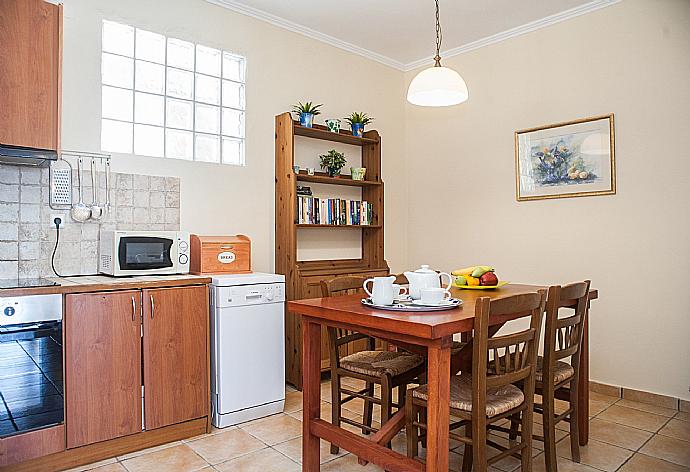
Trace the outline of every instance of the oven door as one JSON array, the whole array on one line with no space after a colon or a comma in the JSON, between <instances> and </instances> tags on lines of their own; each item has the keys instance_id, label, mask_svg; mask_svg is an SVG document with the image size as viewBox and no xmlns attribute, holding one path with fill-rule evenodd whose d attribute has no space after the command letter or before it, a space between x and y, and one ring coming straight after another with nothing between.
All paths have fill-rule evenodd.
<instances>
[{"instance_id":1,"label":"oven door","mask_svg":"<svg viewBox=\"0 0 690 472\"><path fill-rule=\"evenodd\" d=\"M172 258L173 239L169 238L146 236L123 236L119 238L118 249L118 266L119 270L125 273L139 273L149 271L160 273L168 269L174 272L176 258Z\"/></svg>"}]
</instances>

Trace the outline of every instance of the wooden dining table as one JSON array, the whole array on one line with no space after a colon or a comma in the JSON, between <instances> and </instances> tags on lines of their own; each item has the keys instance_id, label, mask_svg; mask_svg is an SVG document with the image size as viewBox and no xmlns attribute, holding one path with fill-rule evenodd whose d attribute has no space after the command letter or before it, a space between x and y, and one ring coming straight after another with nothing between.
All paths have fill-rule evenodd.
<instances>
[{"instance_id":1,"label":"wooden dining table","mask_svg":"<svg viewBox=\"0 0 690 472\"><path fill-rule=\"evenodd\" d=\"M482 297L494 298L548 289L544 286L511 283L494 290L468 290L452 288L452 296L464 301L461 307L445 311L406 312L372 309L361 304L362 294L309 299L288 302L288 310L301 315L303 370L303 472L318 471L320 466L320 438L358 456L361 464L373 463L388 471L448 471L448 459L450 383L451 376L471 367L471 344L466 345L460 352L451 356L453 334L470 332L473 328L475 302ZM364 437L333 425L320 418L321 330L322 325L357 331L389 342L412 352L419 352L427 357L428 375L427 443L426 464L385 447L405 425L404 409L400 409L374 434ZM588 370L588 330L586 326L581 352L578 406L579 441L581 445L587 444L589 432ZM512 317L503 316L490 318L490 335L496 333ZM598 298L598 290L590 290L590 301Z\"/></svg>"}]
</instances>

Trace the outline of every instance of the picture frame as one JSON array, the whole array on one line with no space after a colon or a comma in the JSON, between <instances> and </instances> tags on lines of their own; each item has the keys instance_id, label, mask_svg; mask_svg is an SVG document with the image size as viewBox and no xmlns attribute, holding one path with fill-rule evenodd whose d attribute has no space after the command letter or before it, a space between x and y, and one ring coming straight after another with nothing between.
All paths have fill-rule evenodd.
<instances>
[{"instance_id":1,"label":"picture frame","mask_svg":"<svg viewBox=\"0 0 690 472\"><path fill-rule=\"evenodd\" d=\"M607 195L616 194L614 113L602 115L515 131L515 150L516 196L517 201Z\"/></svg>"}]
</instances>

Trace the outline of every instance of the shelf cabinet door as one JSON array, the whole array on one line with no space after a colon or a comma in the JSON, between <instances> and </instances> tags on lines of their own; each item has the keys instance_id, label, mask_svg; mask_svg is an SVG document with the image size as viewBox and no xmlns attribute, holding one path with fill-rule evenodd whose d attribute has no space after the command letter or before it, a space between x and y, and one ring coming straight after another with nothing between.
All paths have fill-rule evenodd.
<instances>
[{"instance_id":1,"label":"shelf cabinet door","mask_svg":"<svg viewBox=\"0 0 690 472\"><path fill-rule=\"evenodd\" d=\"M60 78L62 7L42 0L1 0L0 5L0 93L0 143L12 145L54 150L59 149Z\"/></svg>"},{"instance_id":2,"label":"shelf cabinet door","mask_svg":"<svg viewBox=\"0 0 690 472\"><path fill-rule=\"evenodd\" d=\"M143 292L144 328L143 347L144 369L144 396L145 428L149 430L201 417L208 416L210 408L209 375L210 354L208 349L209 319L208 290L206 285L180 288L148 289Z\"/></svg>"},{"instance_id":3,"label":"shelf cabinet door","mask_svg":"<svg viewBox=\"0 0 690 472\"><path fill-rule=\"evenodd\" d=\"M142 431L141 387L141 291L124 291L118 292L79 294L69 294L65 296L64 336L65 378L65 416L67 447L72 448L131 434Z\"/></svg>"}]
</instances>

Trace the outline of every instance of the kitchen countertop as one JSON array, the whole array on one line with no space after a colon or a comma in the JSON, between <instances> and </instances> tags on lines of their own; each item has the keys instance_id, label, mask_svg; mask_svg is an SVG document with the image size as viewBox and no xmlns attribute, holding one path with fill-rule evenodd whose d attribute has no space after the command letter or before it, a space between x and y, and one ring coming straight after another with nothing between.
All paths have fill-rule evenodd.
<instances>
[{"instance_id":1,"label":"kitchen countertop","mask_svg":"<svg viewBox=\"0 0 690 472\"><path fill-rule=\"evenodd\" d=\"M194 285L211 284L211 278L206 276L200 276L186 274L180 275L135 276L129 277L113 277L102 275L98 275L67 277L59 277L46 278L61 284L56 286L38 287L28 287L5 289L0 289L0 297L46 294L57 294L80 293L148 288L176 287Z\"/></svg>"}]
</instances>

